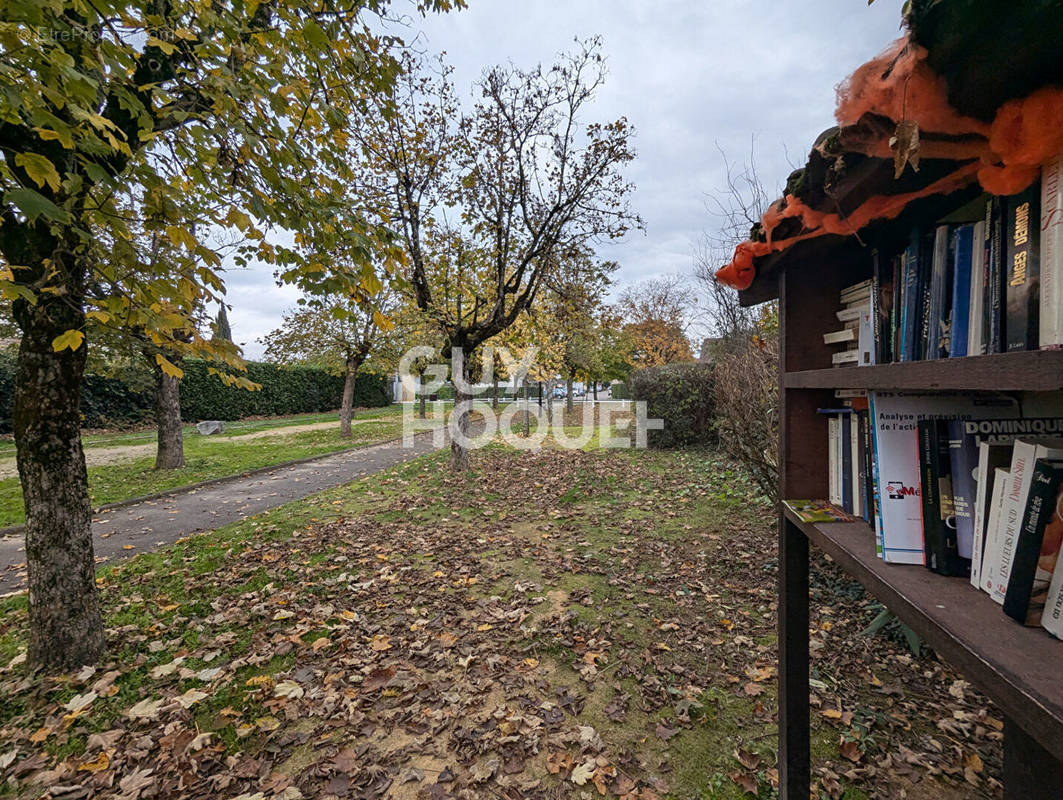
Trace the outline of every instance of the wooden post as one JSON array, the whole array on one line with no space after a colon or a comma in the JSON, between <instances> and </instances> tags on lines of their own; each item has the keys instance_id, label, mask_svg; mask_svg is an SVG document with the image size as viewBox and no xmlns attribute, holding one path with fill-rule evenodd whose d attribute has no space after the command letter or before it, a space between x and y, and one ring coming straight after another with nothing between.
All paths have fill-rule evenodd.
<instances>
[{"instance_id":1,"label":"wooden post","mask_svg":"<svg viewBox=\"0 0 1063 800\"><path fill-rule=\"evenodd\" d=\"M1004 739L1004 763L1003 776L1005 800L1063 800L1063 764L1049 753L1020 727L1009 719L1005 718Z\"/></svg>"},{"instance_id":2,"label":"wooden post","mask_svg":"<svg viewBox=\"0 0 1063 800\"><path fill-rule=\"evenodd\" d=\"M805 800L810 796L809 639L808 631L809 617L808 540L800 529L780 515L779 532L779 607L778 611L779 675L779 763L781 800Z\"/></svg>"}]
</instances>

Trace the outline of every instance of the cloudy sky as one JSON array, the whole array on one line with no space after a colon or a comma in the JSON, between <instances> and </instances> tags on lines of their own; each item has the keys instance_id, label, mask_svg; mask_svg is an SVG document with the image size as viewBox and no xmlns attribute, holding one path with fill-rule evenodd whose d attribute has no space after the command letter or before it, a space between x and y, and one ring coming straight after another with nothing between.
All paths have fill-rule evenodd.
<instances>
[{"instance_id":1,"label":"cloudy sky","mask_svg":"<svg viewBox=\"0 0 1063 800\"><path fill-rule=\"evenodd\" d=\"M900 1L880 0L869 7L866 0L713 0L699 3L683 0L469 0L466 11L411 21L412 30L421 31L423 49L446 52L455 69L455 83L465 97L485 66L510 62L523 67L552 62L558 52L572 48L573 38L601 35L610 75L592 111L599 122L626 116L636 127L638 158L627 174L637 187L632 206L646 221L646 231L600 249L600 256L619 261L618 283L624 284L660 274L691 273L693 244L715 221L705 208L704 195L724 185L723 151L734 163L747 161L752 141L762 181L774 197L794 166L802 164L815 137L833 122L834 85L899 35ZM269 332L298 297L294 289L275 287L269 268L233 271L227 277L234 340L245 343L247 356L260 357L263 348L256 340Z\"/></svg>"}]
</instances>

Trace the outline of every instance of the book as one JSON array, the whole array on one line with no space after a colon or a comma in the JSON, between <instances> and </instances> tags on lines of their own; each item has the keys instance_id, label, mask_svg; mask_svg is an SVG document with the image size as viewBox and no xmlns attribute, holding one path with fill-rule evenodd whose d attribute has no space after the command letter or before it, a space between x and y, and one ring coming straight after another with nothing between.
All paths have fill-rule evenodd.
<instances>
[{"instance_id":1,"label":"book","mask_svg":"<svg viewBox=\"0 0 1063 800\"><path fill-rule=\"evenodd\" d=\"M945 434L947 438L952 492L952 506L956 539L956 551L959 558L967 561L963 569L965 574L969 573L970 565L973 555L974 525L974 513L977 491L977 477L979 453L977 440L972 436L969 440L964 434L964 423L960 421L948 421L945 428Z\"/></svg>"},{"instance_id":2,"label":"book","mask_svg":"<svg viewBox=\"0 0 1063 800\"><path fill-rule=\"evenodd\" d=\"M908 246L902 256L903 278L900 341L900 361L905 362L915 360L916 325L917 309L919 298L919 236L917 231L913 231Z\"/></svg>"},{"instance_id":3,"label":"book","mask_svg":"<svg viewBox=\"0 0 1063 800\"><path fill-rule=\"evenodd\" d=\"M1039 280L1040 186L1035 184L1023 192L1005 199L1005 207L1007 212L1006 247L1007 288L1006 293L1006 352L1037 349L1039 330Z\"/></svg>"},{"instance_id":4,"label":"book","mask_svg":"<svg viewBox=\"0 0 1063 800\"><path fill-rule=\"evenodd\" d=\"M836 317L839 322L847 322L858 321L861 313L859 308L844 308L836 312Z\"/></svg>"},{"instance_id":5,"label":"book","mask_svg":"<svg viewBox=\"0 0 1063 800\"><path fill-rule=\"evenodd\" d=\"M921 303L917 303L917 324L916 329L917 341L915 345L915 358L925 360L932 357L930 353L930 334L932 318L932 292L925 290L931 285L933 273L933 256L936 233L932 231L928 231L919 236L919 286L921 290Z\"/></svg>"},{"instance_id":6,"label":"book","mask_svg":"<svg viewBox=\"0 0 1063 800\"><path fill-rule=\"evenodd\" d=\"M825 344L829 344L844 343L858 340L858 330L855 328L845 328L841 330L828 333L823 335L823 340Z\"/></svg>"},{"instance_id":7,"label":"book","mask_svg":"<svg viewBox=\"0 0 1063 800\"><path fill-rule=\"evenodd\" d=\"M924 564L924 553L920 491L920 467L917 423L921 419L984 419L1013 417L1018 415L1018 406L1014 400L1006 397L950 393L891 392L878 391L871 393L871 420L876 457L875 461L876 525L878 550L881 557L891 563Z\"/></svg>"},{"instance_id":8,"label":"book","mask_svg":"<svg viewBox=\"0 0 1063 800\"><path fill-rule=\"evenodd\" d=\"M982 322L984 308L985 284L985 259L986 255L985 240L986 222L981 220L974 225L972 232L972 260L970 272L970 288L967 317L968 331L967 355L979 355L984 353L984 330Z\"/></svg>"},{"instance_id":9,"label":"book","mask_svg":"<svg viewBox=\"0 0 1063 800\"><path fill-rule=\"evenodd\" d=\"M1043 166L1041 184L1040 253L1039 347L1043 349L1063 347L1063 154L1058 154Z\"/></svg>"},{"instance_id":10,"label":"book","mask_svg":"<svg viewBox=\"0 0 1063 800\"><path fill-rule=\"evenodd\" d=\"M991 594L993 590L995 569L992 563L990 555L995 548L995 540L1010 479L1008 470L1001 468L996 468L993 473L992 489L987 509L986 543L982 561L981 579L980 588Z\"/></svg>"},{"instance_id":11,"label":"book","mask_svg":"<svg viewBox=\"0 0 1063 800\"><path fill-rule=\"evenodd\" d=\"M1042 460L1036 462L1032 476L1031 485L1004 598L1003 609L1006 614L1021 623L1031 626L1039 626L1063 539L1063 520L1060 516L1060 509L1063 504L1063 461Z\"/></svg>"},{"instance_id":12,"label":"book","mask_svg":"<svg viewBox=\"0 0 1063 800\"><path fill-rule=\"evenodd\" d=\"M942 351L942 342L948 335L948 302L951 298L950 263L950 228L946 225L940 225L935 228L934 232L929 289L926 306L925 335L926 342L924 355L925 359L937 359L949 355L947 350Z\"/></svg>"},{"instance_id":13,"label":"book","mask_svg":"<svg viewBox=\"0 0 1063 800\"><path fill-rule=\"evenodd\" d=\"M967 356L970 337L970 322L972 310L972 293L974 262L975 225L965 224L956 227L952 233L952 248L953 256L951 313L949 323L949 344L947 355L951 358Z\"/></svg>"},{"instance_id":14,"label":"book","mask_svg":"<svg viewBox=\"0 0 1063 800\"><path fill-rule=\"evenodd\" d=\"M829 502L824 500L783 500L784 505L802 521L808 523L841 522L851 522L855 521L853 517Z\"/></svg>"},{"instance_id":15,"label":"book","mask_svg":"<svg viewBox=\"0 0 1063 800\"><path fill-rule=\"evenodd\" d=\"M969 572L969 561L959 557L952 480L951 451L948 429L951 421L939 419L919 421L921 481L920 485L923 517L925 566L932 571L946 576L967 576Z\"/></svg>"},{"instance_id":16,"label":"book","mask_svg":"<svg viewBox=\"0 0 1063 800\"><path fill-rule=\"evenodd\" d=\"M859 350L853 349L839 352L832 354L832 364L836 366L845 366L854 365L859 363Z\"/></svg>"},{"instance_id":17,"label":"book","mask_svg":"<svg viewBox=\"0 0 1063 800\"><path fill-rule=\"evenodd\" d=\"M854 516L868 520L867 484L867 464L865 448L866 444L866 412L859 411L853 414L852 434L853 434L852 448L854 455Z\"/></svg>"},{"instance_id":18,"label":"book","mask_svg":"<svg viewBox=\"0 0 1063 800\"><path fill-rule=\"evenodd\" d=\"M840 428L840 419L836 416L829 416L828 421L828 451L829 463L828 496L829 502L837 506L841 506L840 460L838 456L839 450Z\"/></svg>"},{"instance_id":19,"label":"book","mask_svg":"<svg viewBox=\"0 0 1063 800\"><path fill-rule=\"evenodd\" d=\"M857 345L857 349L859 353L859 358L857 363L861 366L868 366L876 364L876 357L874 333L871 305L869 301L863 308L859 322Z\"/></svg>"},{"instance_id":20,"label":"book","mask_svg":"<svg viewBox=\"0 0 1063 800\"><path fill-rule=\"evenodd\" d=\"M990 595L997 603L1003 603L1014 555L1015 546L1030 490L1034 465L1038 459L1063 459L1063 439L1021 439L1016 439L1013 447L1008 488L1001 510L1000 520L992 540L992 550L987 548L983 561L989 565L987 576L991 583Z\"/></svg>"},{"instance_id":21,"label":"book","mask_svg":"<svg viewBox=\"0 0 1063 800\"><path fill-rule=\"evenodd\" d=\"M860 415L855 412L849 416L849 440L846 445L849 452L851 482L852 486L852 496L850 506L847 510L856 517L861 517L863 512L863 504L862 497L863 491L861 479L862 474L860 445L861 441L860 430Z\"/></svg>"},{"instance_id":22,"label":"book","mask_svg":"<svg viewBox=\"0 0 1063 800\"><path fill-rule=\"evenodd\" d=\"M1010 464L1012 443L1000 444L983 441L978 443L978 465L976 469L974 517L972 531L970 583L976 588L984 588L981 581L986 547L990 508L992 508L995 470L1005 471Z\"/></svg>"},{"instance_id":23,"label":"book","mask_svg":"<svg viewBox=\"0 0 1063 800\"><path fill-rule=\"evenodd\" d=\"M852 439L852 414L840 414L841 425L838 446L841 463L841 488L842 508L848 513L854 513L853 501L854 495L853 470L853 457L851 445Z\"/></svg>"},{"instance_id":24,"label":"book","mask_svg":"<svg viewBox=\"0 0 1063 800\"><path fill-rule=\"evenodd\" d=\"M1004 322L1002 314L1005 294L1005 271L1003 267L1003 247L1004 243L1003 220L1004 209L1000 198L992 197L987 201L986 280L986 289L988 293L985 301L984 320L986 346L985 353L1001 353L1004 348Z\"/></svg>"}]
</instances>

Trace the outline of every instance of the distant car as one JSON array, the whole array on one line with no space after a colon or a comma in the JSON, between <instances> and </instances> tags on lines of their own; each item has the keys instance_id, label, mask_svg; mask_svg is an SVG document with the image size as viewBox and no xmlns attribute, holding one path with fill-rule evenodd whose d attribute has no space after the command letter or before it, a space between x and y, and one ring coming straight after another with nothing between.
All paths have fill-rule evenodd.
<instances>
[{"instance_id":1,"label":"distant car","mask_svg":"<svg viewBox=\"0 0 1063 800\"><path fill-rule=\"evenodd\" d=\"M553 397L556 399L562 399L566 397L566 392L564 388L554 388Z\"/></svg>"}]
</instances>

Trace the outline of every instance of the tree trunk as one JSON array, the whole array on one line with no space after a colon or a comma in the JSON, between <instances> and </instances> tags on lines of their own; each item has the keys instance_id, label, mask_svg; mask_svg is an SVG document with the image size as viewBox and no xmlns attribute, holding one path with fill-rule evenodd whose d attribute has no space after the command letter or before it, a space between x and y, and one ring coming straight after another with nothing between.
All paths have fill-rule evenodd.
<instances>
[{"instance_id":1,"label":"tree trunk","mask_svg":"<svg viewBox=\"0 0 1063 800\"><path fill-rule=\"evenodd\" d=\"M598 400L598 388L596 379L591 382L593 395L593 400L596 401Z\"/></svg>"},{"instance_id":2,"label":"tree trunk","mask_svg":"<svg viewBox=\"0 0 1063 800\"><path fill-rule=\"evenodd\" d=\"M80 434L80 402L87 349L83 342L76 350L53 351L52 341L67 330L83 330L85 321L81 298L68 292L64 297L40 292L35 307L21 300L14 311L23 333L18 354L13 424L26 519L25 543L28 572L29 630L28 660L34 665L57 671L97 662L105 651L105 639L96 584L87 475ZM81 283L76 274L65 285Z\"/></svg>"},{"instance_id":3,"label":"tree trunk","mask_svg":"<svg viewBox=\"0 0 1063 800\"><path fill-rule=\"evenodd\" d=\"M183 446L182 423L180 405L180 379L167 375L157 364L155 370L155 406L157 425L157 452L155 466L155 470L177 469L185 466Z\"/></svg>"},{"instance_id":4,"label":"tree trunk","mask_svg":"<svg viewBox=\"0 0 1063 800\"><path fill-rule=\"evenodd\" d=\"M340 438L352 438L352 423L354 394L356 377L359 364L352 358L347 358L345 368L345 379L340 411Z\"/></svg>"},{"instance_id":5,"label":"tree trunk","mask_svg":"<svg viewBox=\"0 0 1063 800\"><path fill-rule=\"evenodd\" d=\"M523 428L523 436L526 438L530 436L530 396L527 378L526 375L523 380L523 393L524 405Z\"/></svg>"},{"instance_id":6,"label":"tree trunk","mask_svg":"<svg viewBox=\"0 0 1063 800\"><path fill-rule=\"evenodd\" d=\"M472 396L468 389L469 372L464 355L457 360L460 373L460 380L454 380L455 392L455 407L452 414L457 414L457 430L460 436L452 436L451 443L451 457L450 466L452 472L463 472L469 470L469 458L468 449L466 445L470 424L469 414L467 410L458 411L462 403L472 401Z\"/></svg>"},{"instance_id":7,"label":"tree trunk","mask_svg":"<svg viewBox=\"0 0 1063 800\"><path fill-rule=\"evenodd\" d=\"M571 413L574 409L573 392L574 374L570 373L567 379L566 410L566 411Z\"/></svg>"},{"instance_id":8,"label":"tree trunk","mask_svg":"<svg viewBox=\"0 0 1063 800\"><path fill-rule=\"evenodd\" d=\"M499 404L498 397L499 382L498 381L497 376L493 377L492 400L492 406L493 410L497 412Z\"/></svg>"},{"instance_id":9,"label":"tree trunk","mask_svg":"<svg viewBox=\"0 0 1063 800\"><path fill-rule=\"evenodd\" d=\"M419 394L419 415L421 419L426 419L426 407L427 399L426 394L424 391L424 386L423 371L418 377L418 382L420 391Z\"/></svg>"}]
</instances>

